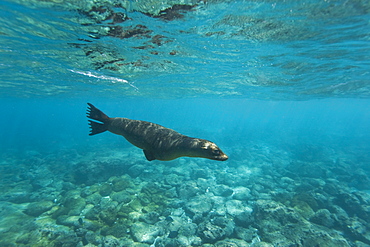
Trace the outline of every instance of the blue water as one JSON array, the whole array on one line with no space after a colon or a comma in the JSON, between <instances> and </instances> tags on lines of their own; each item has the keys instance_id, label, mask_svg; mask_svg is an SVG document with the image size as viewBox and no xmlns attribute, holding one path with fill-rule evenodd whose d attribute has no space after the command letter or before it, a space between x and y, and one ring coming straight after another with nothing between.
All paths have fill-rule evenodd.
<instances>
[{"instance_id":1,"label":"blue water","mask_svg":"<svg viewBox=\"0 0 370 247\"><path fill-rule=\"evenodd\" d=\"M370 4L365 1L215 1L199 2L190 9L175 10L174 16L160 12L176 3L138 1L93 3L88 1L1 1L0 8L0 179L0 246L134 246L139 243L147 246L370 246L370 109ZM175 130L183 134L213 141L230 157L226 162L220 162L195 158L182 158L171 161L146 161L140 149L134 147L120 136L109 133L89 136L86 114L87 102L92 103L111 117L122 117L153 122ZM131 185L121 189L116 188L117 181ZM249 191L246 196L237 196L240 190ZM127 201L121 199L124 190Z\"/></svg>"},{"instance_id":2,"label":"blue water","mask_svg":"<svg viewBox=\"0 0 370 247\"><path fill-rule=\"evenodd\" d=\"M10 120L1 122L1 149L16 151L31 148L46 151L53 151L62 147L83 147L87 145L99 145L100 140L106 143L114 141L117 146L128 144L119 136L105 134L92 137L87 136L88 132L87 120L85 114L87 106L85 102L91 102L112 117L123 117L154 122L173 129L190 136L198 136L220 142L226 147L232 148L252 141L264 141L276 145L287 142L300 143L312 142L330 146L340 146L349 143L354 146L364 147L368 146L370 121L369 102L364 99L325 99L306 101L265 101L246 99L195 99L167 100L151 98L145 99L67 99L60 98L16 99L3 99L2 117ZM94 141L98 138L99 142Z\"/></svg>"}]
</instances>

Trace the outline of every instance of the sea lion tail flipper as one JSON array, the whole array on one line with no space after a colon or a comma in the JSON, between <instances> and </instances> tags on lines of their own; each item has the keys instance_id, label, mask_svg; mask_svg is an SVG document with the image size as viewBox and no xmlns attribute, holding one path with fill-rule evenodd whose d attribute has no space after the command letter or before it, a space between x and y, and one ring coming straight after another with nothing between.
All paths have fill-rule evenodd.
<instances>
[{"instance_id":1,"label":"sea lion tail flipper","mask_svg":"<svg viewBox=\"0 0 370 247\"><path fill-rule=\"evenodd\" d=\"M87 120L89 121L90 129L91 127L89 135L91 136L97 134L104 132L108 130L107 127L107 125L103 123L104 124L96 122L91 120Z\"/></svg>"},{"instance_id":2,"label":"sea lion tail flipper","mask_svg":"<svg viewBox=\"0 0 370 247\"><path fill-rule=\"evenodd\" d=\"M104 132L108 130L107 125L107 123L109 119L109 117L90 103L86 103L89 105L87 113L87 117L94 120L102 122L102 123L97 122L90 120L88 120L91 129L89 134L90 136Z\"/></svg>"},{"instance_id":3,"label":"sea lion tail flipper","mask_svg":"<svg viewBox=\"0 0 370 247\"><path fill-rule=\"evenodd\" d=\"M109 117L100 110L91 104L91 103L87 103L88 105L87 113L87 117L104 123L108 120L109 120Z\"/></svg>"}]
</instances>

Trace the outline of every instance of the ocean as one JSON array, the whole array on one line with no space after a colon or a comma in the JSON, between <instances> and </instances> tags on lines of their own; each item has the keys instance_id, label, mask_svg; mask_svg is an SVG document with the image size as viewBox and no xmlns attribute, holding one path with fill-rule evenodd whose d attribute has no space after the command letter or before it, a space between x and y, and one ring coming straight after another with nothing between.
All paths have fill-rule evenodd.
<instances>
[{"instance_id":1,"label":"ocean","mask_svg":"<svg viewBox=\"0 0 370 247\"><path fill-rule=\"evenodd\" d=\"M221 247L370 246L370 4L366 1L270 1L126 0L81 1L71 0L36 1L10 0L0 3L0 217L0 246L123 246L158 247L187 246ZM141 148L134 146L123 137L109 132L89 136L87 103L91 103L110 117L119 117L156 123L190 137L205 139L215 143L229 158L221 161L198 157L181 157L169 161L157 160L148 161ZM141 139L148 135L147 131L139 131ZM171 137L159 135L158 141Z\"/></svg>"}]
</instances>

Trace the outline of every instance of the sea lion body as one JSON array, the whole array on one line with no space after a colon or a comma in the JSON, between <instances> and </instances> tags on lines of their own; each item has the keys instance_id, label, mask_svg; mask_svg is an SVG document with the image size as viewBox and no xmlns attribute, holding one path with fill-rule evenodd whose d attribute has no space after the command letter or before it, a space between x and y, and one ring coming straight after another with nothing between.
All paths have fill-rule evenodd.
<instances>
[{"instance_id":1,"label":"sea lion body","mask_svg":"<svg viewBox=\"0 0 370 247\"><path fill-rule=\"evenodd\" d=\"M151 122L137 120L133 120L125 118L110 118L101 111L88 102L88 118L102 122L100 123L90 120L89 121L91 129L90 135L101 133L107 130L117 135L121 135L132 144L139 148L143 149L146 158L150 161L155 159L165 161L172 160L182 156L191 157L199 157L223 161L228 159L227 155L222 152L215 143L207 140L185 136L173 130Z\"/></svg>"}]
</instances>

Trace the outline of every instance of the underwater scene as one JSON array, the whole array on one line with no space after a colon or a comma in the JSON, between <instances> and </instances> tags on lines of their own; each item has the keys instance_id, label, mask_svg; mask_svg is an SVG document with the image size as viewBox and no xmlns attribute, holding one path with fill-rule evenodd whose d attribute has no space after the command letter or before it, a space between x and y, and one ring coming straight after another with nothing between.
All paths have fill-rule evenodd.
<instances>
[{"instance_id":1,"label":"underwater scene","mask_svg":"<svg viewBox=\"0 0 370 247\"><path fill-rule=\"evenodd\" d=\"M0 0L0 246L114 247L123 246L146 247L178 247L192 246L215 247L370 247L370 2L362 0L202 0Z\"/></svg>"}]
</instances>

